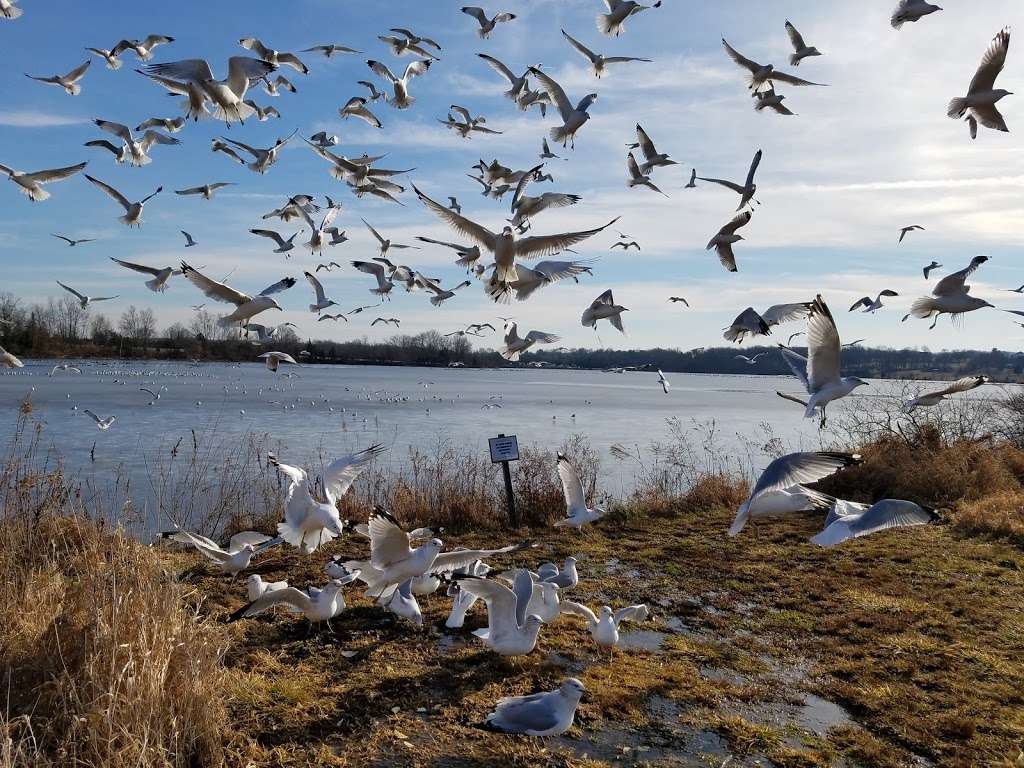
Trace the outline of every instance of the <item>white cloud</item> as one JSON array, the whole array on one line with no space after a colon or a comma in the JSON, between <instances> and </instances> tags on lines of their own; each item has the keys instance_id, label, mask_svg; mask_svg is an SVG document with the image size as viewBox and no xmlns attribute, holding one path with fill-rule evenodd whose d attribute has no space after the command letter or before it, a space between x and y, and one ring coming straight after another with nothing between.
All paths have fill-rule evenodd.
<instances>
[{"instance_id":1,"label":"white cloud","mask_svg":"<svg viewBox=\"0 0 1024 768\"><path fill-rule=\"evenodd\" d=\"M42 128L68 126L88 123L89 119L84 117L51 113L34 110L0 110L0 126L19 128Z\"/></svg>"}]
</instances>

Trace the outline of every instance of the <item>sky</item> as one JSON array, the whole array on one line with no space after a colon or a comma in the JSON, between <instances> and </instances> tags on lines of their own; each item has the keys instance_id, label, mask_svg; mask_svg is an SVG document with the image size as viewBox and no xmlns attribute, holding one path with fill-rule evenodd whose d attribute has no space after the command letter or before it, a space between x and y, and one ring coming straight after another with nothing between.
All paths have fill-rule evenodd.
<instances>
[{"instance_id":1,"label":"sky","mask_svg":"<svg viewBox=\"0 0 1024 768\"><path fill-rule=\"evenodd\" d=\"M31 302L62 295L57 279L88 295L120 295L99 309L114 318L130 304L152 307L163 326L188 321L195 303L225 313L180 277L160 296L145 289L142 276L109 262L110 256L157 267L185 259L250 294L290 274L300 282L278 298L286 311L263 320L296 323L302 338L384 339L395 329L368 325L378 313L365 312L342 324L315 322L302 272L330 259L346 266L321 275L327 294L346 310L372 302L372 279L347 265L378 254L361 216L396 242L414 243L417 234L455 242L461 239L407 191L400 206L351 194L297 136L262 177L210 150L210 139L222 135L264 148L297 129L304 137L323 129L340 137L339 154L386 154L383 167L416 169L403 178L438 200L456 195L465 215L496 231L503 227L511 200L486 200L466 174L479 158L524 170L538 163L541 140L558 120L520 111L501 94L508 87L475 53L486 52L518 71L540 63L575 102L590 92L599 94L572 150L551 146L562 157L546 164L555 181L531 188L578 194L580 204L536 216L531 234L590 229L621 216L614 228L642 244L641 252L608 249L618 238L611 229L578 246L579 258L598 258L593 275L554 284L509 307L492 304L477 282L437 309L420 293L395 290L379 316L402 318L402 332L451 331L511 314L521 327L560 334L566 347L688 348L724 344L720 333L744 307L808 300L819 292L831 306L844 339L865 338L870 346L1023 349L1024 331L1005 313L984 309L928 331L929 320L900 321L913 299L929 292L920 268L937 260L936 276L961 269L978 253L992 257L971 279L972 292L1000 307L1024 309L1024 296L1007 291L1024 283L1024 141L1024 60L1013 44L998 86L1022 92L999 103L1011 133L985 130L972 143L965 124L945 117L948 99L963 94L991 38L1004 26L1024 21L1020 0L947 1L944 10L896 32L889 24L893 1L778 0L774 2L670 0L629 20L621 38L604 38L594 24L602 0L503 0L501 8L519 15L483 41L455 0L383 0L368 3L310 0L235 3L83 3L79 0L22 0L23 18L0 22L6 65L0 73L0 163L31 171L89 161L87 172L138 200L162 184L165 192L146 204L143 227L131 230L116 221L121 208L80 176L48 186L52 199L35 204L0 179L0 288ZM273 99L257 88L246 97L278 108L283 118L228 128L212 120L191 123L177 135L183 145L153 148L151 166L116 166L111 153L82 146L88 139L113 138L90 123L95 117L135 126L148 117L177 117L179 99L137 74L134 53L124 53L122 70L109 72L95 57L77 98L22 76L66 73L90 56L83 47L111 48L120 38L141 38L152 33L174 36L175 43L157 48L152 63L204 57L223 78L228 56L248 55L237 39L252 36L283 52L336 42L364 52L331 59L300 53L311 74L281 69L299 90ZM373 104L384 130L338 116L337 108L364 91L356 80L378 80L365 65L373 57L400 71L412 58L396 59L376 37L399 25L442 44L441 60L409 87L417 102L408 111ZM316 257L297 248L288 260L247 229L268 226L291 235L298 227L260 218L296 193L330 195L344 204L337 221L351 240ZM757 149L763 150L754 215L735 250L740 272L727 274L705 244L733 215L739 197L715 184L683 189L694 166L699 174L742 181ZM742 54L829 87L779 87L795 117L753 111L742 71L720 47L723 34ZM625 155L637 121L679 165L656 170L654 180L669 197L626 187ZM447 249L427 246L398 254L402 261L450 286L466 278ZM580 315L608 287L626 308L624 336L602 321L596 332L581 325ZM561 35L560 28L601 53L654 59L614 67L599 81ZM451 104L462 104L503 134L462 139L439 124ZM790 68L786 18L825 54ZM875 315L846 312L853 301L886 288L900 293ZM209 201L171 191L217 181L235 182ZM49 234L97 240L69 249ZM901 226L924 225L897 246ZM497 348L500 338L473 339L476 347ZM185 250L181 229L189 231L200 245ZM672 295L687 297L691 307L666 301Z\"/></svg>"}]
</instances>

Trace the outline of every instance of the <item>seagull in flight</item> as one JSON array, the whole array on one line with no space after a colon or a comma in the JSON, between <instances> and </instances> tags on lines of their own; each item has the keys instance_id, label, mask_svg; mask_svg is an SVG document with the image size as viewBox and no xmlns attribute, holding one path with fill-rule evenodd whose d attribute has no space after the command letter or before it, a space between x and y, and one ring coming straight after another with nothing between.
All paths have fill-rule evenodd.
<instances>
[{"instance_id":1,"label":"seagull in flight","mask_svg":"<svg viewBox=\"0 0 1024 768\"><path fill-rule=\"evenodd\" d=\"M0 18L8 20L14 20L19 18L23 15L23 10L14 4L14 0L0 0Z\"/></svg>"},{"instance_id":2,"label":"seagull in flight","mask_svg":"<svg viewBox=\"0 0 1024 768\"><path fill-rule=\"evenodd\" d=\"M294 240L301 231L295 233L286 240L277 232L272 230L258 229L249 229L250 233L273 240L277 245L273 252L280 254L285 254L295 248Z\"/></svg>"},{"instance_id":3,"label":"seagull in flight","mask_svg":"<svg viewBox=\"0 0 1024 768\"><path fill-rule=\"evenodd\" d=\"M763 352L756 354L752 357L748 357L744 355L735 355L734 359L742 360L749 365L755 365L760 358L768 354L767 352Z\"/></svg>"},{"instance_id":4,"label":"seagull in flight","mask_svg":"<svg viewBox=\"0 0 1024 768\"><path fill-rule=\"evenodd\" d=\"M925 227L918 225L909 225L911 226L902 227L900 230L900 234L899 238L898 243L902 243L907 234L914 231L924 231Z\"/></svg>"},{"instance_id":5,"label":"seagull in flight","mask_svg":"<svg viewBox=\"0 0 1024 768\"><path fill-rule=\"evenodd\" d=\"M329 59L338 54L357 54L362 52L340 44L323 44L301 50L303 52L320 54Z\"/></svg>"},{"instance_id":6,"label":"seagull in flight","mask_svg":"<svg viewBox=\"0 0 1024 768\"><path fill-rule=\"evenodd\" d=\"M623 306L615 304L611 288L604 292L587 307L582 316L581 323L584 327L590 327L597 331L597 322L601 319L608 319L611 325L625 335L625 331L622 322L622 313L629 310Z\"/></svg>"},{"instance_id":7,"label":"seagull in flight","mask_svg":"<svg viewBox=\"0 0 1024 768\"><path fill-rule=\"evenodd\" d=\"M735 215L731 221L722 227L706 246L706 250L715 250L722 265L730 272L738 272L735 257L732 247L734 243L744 239L742 235L736 234L737 230L749 223L753 214L747 209Z\"/></svg>"},{"instance_id":8,"label":"seagull in flight","mask_svg":"<svg viewBox=\"0 0 1024 768\"><path fill-rule=\"evenodd\" d=\"M304 275L314 291L316 303L309 305L309 312L319 313L323 310L333 306L338 306L337 302L326 298L323 286L313 273L306 271Z\"/></svg>"},{"instance_id":9,"label":"seagull in flight","mask_svg":"<svg viewBox=\"0 0 1024 768\"><path fill-rule=\"evenodd\" d=\"M629 176L627 180L627 187L631 189L640 186L644 186L666 197L670 197L665 193L651 181L650 176L642 172L632 152L627 153L627 169Z\"/></svg>"},{"instance_id":10,"label":"seagull in flight","mask_svg":"<svg viewBox=\"0 0 1024 768\"><path fill-rule=\"evenodd\" d=\"M722 44L729 57L739 66L749 71L748 86L752 91L759 91L769 83L780 82L795 86L821 86L822 84L812 82L775 69L773 65L763 65L745 57L733 48L723 37Z\"/></svg>"},{"instance_id":11,"label":"seagull in flight","mask_svg":"<svg viewBox=\"0 0 1024 768\"><path fill-rule=\"evenodd\" d=\"M684 188L696 188L696 184L695 182L697 178L696 169L692 167L691 172L690 180Z\"/></svg>"},{"instance_id":12,"label":"seagull in flight","mask_svg":"<svg viewBox=\"0 0 1024 768\"><path fill-rule=\"evenodd\" d=\"M204 275L186 263L182 261L182 274L210 299L235 305L236 309L230 314L220 319L219 325L226 327L236 322L243 324L257 314L270 309L283 310L272 296L294 286L296 282L295 278L287 277L267 287L255 297L245 294L221 282L216 281Z\"/></svg>"},{"instance_id":13,"label":"seagull in flight","mask_svg":"<svg viewBox=\"0 0 1024 768\"><path fill-rule=\"evenodd\" d=\"M658 0L650 6L643 5L635 0L604 0L608 13L598 15L596 20L598 30L603 34L610 37L618 37L625 31L624 24L629 17L648 9L661 7L663 0Z\"/></svg>"},{"instance_id":14,"label":"seagull in flight","mask_svg":"<svg viewBox=\"0 0 1024 768\"><path fill-rule=\"evenodd\" d=\"M970 83L966 97L953 98L949 104L947 113L950 118L957 119L962 118L969 113L972 129L972 138L976 138L976 127L977 123L994 130L1008 132L1004 117L996 107L996 103L1006 96L1013 93L1001 88L995 88L995 81L1005 65L1010 39L1010 27L1005 27L996 35L985 52L978 68Z\"/></svg>"},{"instance_id":15,"label":"seagull in flight","mask_svg":"<svg viewBox=\"0 0 1024 768\"><path fill-rule=\"evenodd\" d=\"M891 24L893 28L899 30L905 22L916 22L925 16L944 9L923 0L900 0L899 4L891 17Z\"/></svg>"},{"instance_id":16,"label":"seagull in flight","mask_svg":"<svg viewBox=\"0 0 1024 768\"><path fill-rule=\"evenodd\" d=\"M669 297L668 301L672 303L677 303L682 302L685 306L689 307L690 306L688 302L684 297L673 296Z\"/></svg>"},{"instance_id":17,"label":"seagull in flight","mask_svg":"<svg viewBox=\"0 0 1024 768\"><path fill-rule=\"evenodd\" d=\"M161 293L167 290L167 282L172 276L181 275L182 271L171 267L157 268L130 262L120 260L113 257L109 257L112 261L121 266L134 271L152 276L154 278L145 282L145 284L152 292Z\"/></svg>"},{"instance_id":18,"label":"seagull in flight","mask_svg":"<svg viewBox=\"0 0 1024 768\"><path fill-rule=\"evenodd\" d=\"M725 329L723 336L726 340L737 343L742 343L746 336L771 335L771 328L782 323L803 319L809 316L812 306L812 302L800 302L796 303L773 305L760 314L750 306L737 316L729 328Z\"/></svg>"},{"instance_id":19,"label":"seagull in flight","mask_svg":"<svg viewBox=\"0 0 1024 768\"><path fill-rule=\"evenodd\" d=\"M75 96L81 94L81 87L78 83L84 76L88 70L92 60L86 60L85 62L66 74L46 77L42 76L34 76L26 74L25 76L31 79L48 84L55 85L63 88L68 95Z\"/></svg>"},{"instance_id":20,"label":"seagull in flight","mask_svg":"<svg viewBox=\"0 0 1024 768\"><path fill-rule=\"evenodd\" d=\"M367 108L367 99L360 97L351 97L345 105L338 110L340 116L344 119L351 117L356 117L362 120L368 124L378 129L384 128L378 117Z\"/></svg>"},{"instance_id":21,"label":"seagull in flight","mask_svg":"<svg viewBox=\"0 0 1024 768\"><path fill-rule=\"evenodd\" d=\"M79 244L83 243L94 242L96 239L72 239L62 235L56 234L52 234L52 236L65 242L71 247L77 246Z\"/></svg>"},{"instance_id":22,"label":"seagull in flight","mask_svg":"<svg viewBox=\"0 0 1024 768\"><path fill-rule=\"evenodd\" d=\"M242 123L255 113L252 107L244 103L251 82L264 78L278 66L272 61L241 56L235 56L228 59L228 77L224 80L217 80L207 61L199 58L146 66L144 74L165 85L164 79L170 79L184 84L185 92L189 95L188 114L198 121L201 112L205 111L205 102L210 101L215 106L212 114L215 119L224 121L226 125L236 121Z\"/></svg>"},{"instance_id":23,"label":"seagull in flight","mask_svg":"<svg viewBox=\"0 0 1024 768\"><path fill-rule=\"evenodd\" d=\"M0 164L0 172L18 186L20 191L34 202L48 200L51 194L43 189L43 185L66 179L78 173L86 167L87 161L76 165L60 168L28 172L19 171L7 166Z\"/></svg>"},{"instance_id":24,"label":"seagull in flight","mask_svg":"<svg viewBox=\"0 0 1024 768\"><path fill-rule=\"evenodd\" d=\"M873 301L868 295L860 299L851 306L849 310L851 312L862 306L865 307L864 313L874 313L883 306L882 301L882 297L891 297L900 295L897 292L887 289L880 292Z\"/></svg>"},{"instance_id":25,"label":"seagull in flight","mask_svg":"<svg viewBox=\"0 0 1024 768\"><path fill-rule=\"evenodd\" d=\"M426 73L432 63L430 59L421 59L408 64L403 74L402 78L398 78L385 64L372 60L368 60L367 64L374 73L391 84L393 89L393 97L388 99L388 103L395 108L401 110L408 109L415 102L415 98L408 94L408 83L412 78Z\"/></svg>"},{"instance_id":26,"label":"seagull in flight","mask_svg":"<svg viewBox=\"0 0 1024 768\"><path fill-rule=\"evenodd\" d=\"M930 265L924 267L922 271L925 279L928 279L931 271L935 269L944 266L933 260ZM1024 288L1024 286L1021 287Z\"/></svg>"},{"instance_id":27,"label":"seagull in flight","mask_svg":"<svg viewBox=\"0 0 1024 768\"><path fill-rule=\"evenodd\" d=\"M181 234L185 237L186 243L185 248L196 246L197 244L191 235L191 234L184 230L180 230Z\"/></svg>"},{"instance_id":28,"label":"seagull in flight","mask_svg":"<svg viewBox=\"0 0 1024 768\"><path fill-rule=\"evenodd\" d=\"M935 317L930 329L934 328L942 314L958 315L993 305L986 301L969 295L970 287L965 280L979 267L990 259L986 256L981 255L973 258L968 267L943 278L934 286L931 296L919 298L912 303L909 313L903 318L904 321L910 317L925 319Z\"/></svg>"},{"instance_id":29,"label":"seagull in flight","mask_svg":"<svg viewBox=\"0 0 1024 768\"><path fill-rule=\"evenodd\" d=\"M658 369L658 384L662 387L664 394L668 395L670 387L670 383L669 382L660 369Z\"/></svg>"},{"instance_id":30,"label":"seagull in flight","mask_svg":"<svg viewBox=\"0 0 1024 768\"><path fill-rule=\"evenodd\" d=\"M809 540L814 544L824 547L833 547L847 540L898 527L909 527L936 523L941 519L936 510L906 500L890 499L883 499L871 505L836 499L826 518L824 529Z\"/></svg>"},{"instance_id":31,"label":"seagull in flight","mask_svg":"<svg viewBox=\"0 0 1024 768\"><path fill-rule=\"evenodd\" d=\"M105 418L98 417L95 413L88 409L84 409L83 413L93 419L98 429L102 431L107 431L113 424L116 420L117 417L113 415Z\"/></svg>"},{"instance_id":32,"label":"seagull in flight","mask_svg":"<svg viewBox=\"0 0 1024 768\"><path fill-rule=\"evenodd\" d=\"M81 308L86 309L91 303L100 301L113 300L119 298L118 296L102 297L90 297L82 294L74 289L59 281L56 281L59 286L76 297L79 301Z\"/></svg>"},{"instance_id":33,"label":"seagull in flight","mask_svg":"<svg viewBox=\"0 0 1024 768\"><path fill-rule=\"evenodd\" d=\"M118 217L118 221L130 227L139 227L142 223L142 215L145 203L162 191L162 186L157 188L154 192L137 202L130 202L125 196L109 185L87 174L83 174L86 179L124 208L125 214Z\"/></svg>"},{"instance_id":34,"label":"seagull in flight","mask_svg":"<svg viewBox=\"0 0 1024 768\"><path fill-rule=\"evenodd\" d=\"M217 183L207 184L196 187L188 188L181 190L175 190L175 194L180 196L197 195L202 195L204 199L211 200L215 191L226 187L235 185L234 183L224 182L215 182Z\"/></svg>"},{"instance_id":35,"label":"seagull in flight","mask_svg":"<svg viewBox=\"0 0 1024 768\"><path fill-rule=\"evenodd\" d=\"M130 164L137 167L149 164L153 161L147 154L154 144L172 146L182 144L179 140L152 129L146 130L140 138L136 139L132 131L128 126L115 122L97 119L92 122L102 130L115 136L123 141L123 154Z\"/></svg>"},{"instance_id":36,"label":"seagull in flight","mask_svg":"<svg viewBox=\"0 0 1024 768\"><path fill-rule=\"evenodd\" d=\"M243 38L238 41L240 46L253 52L262 60L277 66L286 65L305 75L309 73L308 67L293 53L278 51L267 46L260 40L256 38Z\"/></svg>"},{"instance_id":37,"label":"seagull in flight","mask_svg":"<svg viewBox=\"0 0 1024 768\"><path fill-rule=\"evenodd\" d=\"M562 29L562 34L574 49L590 62L592 72L596 78L600 79L604 74L607 65L612 64L634 62L643 62L652 63L651 59L621 56L606 56L594 52L585 46Z\"/></svg>"},{"instance_id":38,"label":"seagull in flight","mask_svg":"<svg viewBox=\"0 0 1024 768\"><path fill-rule=\"evenodd\" d=\"M394 283L389 278L385 277L385 265L374 261L351 261L352 265L358 270L375 278L377 282L377 287L369 289L372 294L386 298L394 287Z\"/></svg>"},{"instance_id":39,"label":"seagull in flight","mask_svg":"<svg viewBox=\"0 0 1024 768\"><path fill-rule=\"evenodd\" d=\"M628 148L633 149L639 148L644 156L644 161L640 168L644 174L649 174L654 168L679 164L670 158L668 154L657 152L655 145L641 125L637 122L636 129L637 142L627 145Z\"/></svg>"},{"instance_id":40,"label":"seagull in flight","mask_svg":"<svg viewBox=\"0 0 1024 768\"><path fill-rule=\"evenodd\" d=\"M621 240L615 243L611 247L610 245L610 250L620 246L624 251L628 251L630 248L634 248L638 251L642 250L641 249L640 245L635 241L626 242Z\"/></svg>"},{"instance_id":41,"label":"seagull in flight","mask_svg":"<svg viewBox=\"0 0 1024 768\"><path fill-rule=\"evenodd\" d=\"M526 334L525 338L520 338L517 331L517 325L514 321L507 325L504 340L504 347L500 352L503 358L513 362L518 361L521 354L537 344L549 344L558 342L561 338L554 334L533 330Z\"/></svg>"},{"instance_id":42,"label":"seagull in flight","mask_svg":"<svg viewBox=\"0 0 1024 768\"><path fill-rule=\"evenodd\" d=\"M907 400L904 404L904 410L908 413L919 407L933 407L943 401L950 395L970 391L989 383L990 379L985 375L963 377L943 389L929 391Z\"/></svg>"},{"instance_id":43,"label":"seagull in flight","mask_svg":"<svg viewBox=\"0 0 1024 768\"><path fill-rule=\"evenodd\" d=\"M569 142L570 148L574 149L575 135L590 118L588 109L597 98L597 93L592 93L587 95L574 107L569 100L564 90L558 83L537 67L533 66L528 69L529 74L533 75L558 109L563 125L550 130L550 137L556 141L561 141L564 148Z\"/></svg>"},{"instance_id":44,"label":"seagull in flight","mask_svg":"<svg viewBox=\"0 0 1024 768\"><path fill-rule=\"evenodd\" d=\"M821 52L814 46L807 46L803 38L793 25L786 19L785 27L788 37L795 52L789 56L789 62L791 66L798 66L803 59L808 57L821 56Z\"/></svg>"},{"instance_id":45,"label":"seagull in flight","mask_svg":"<svg viewBox=\"0 0 1024 768\"><path fill-rule=\"evenodd\" d=\"M754 179L757 170L762 158L762 150L758 149L753 158L745 181L743 185L737 184L733 182L721 179L701 177L695 177L703 181L717 184L733 191L741 196L741 200L739 205L736 210L738 211L749 204L750 201L754 199L757 189Z\"/></svg>"},{"instance_id":46,"label":"seagull in flight","mask_svg":"<svg viewBox=\"0 0 1024 768\"><path fill-rule=\"evenodd\" d=\"M558 452L557 459L557 470L562 486L566 507L566 518L558 520L553 524L557 527L571 527L579 529L584 525L594 522L608 513L600 507L588 508L582 483L576 469L564 454Z\"/></svg>"},{"instance_id":47,"label":"seagull in flight","mask_svg":"<svg viewBox=\"0 0 1024 768\"><path fill-rule=\"evenodd\" d=\"M488 18L486 13L483 8L474 6L467 6L460 9L462 12L475 18L480 26L477 32L478 37L482 39L487 39L499 23L509 22L517 18L515 14L507 12L499 12L493 18Z\"/></svg>"}]
</instances>

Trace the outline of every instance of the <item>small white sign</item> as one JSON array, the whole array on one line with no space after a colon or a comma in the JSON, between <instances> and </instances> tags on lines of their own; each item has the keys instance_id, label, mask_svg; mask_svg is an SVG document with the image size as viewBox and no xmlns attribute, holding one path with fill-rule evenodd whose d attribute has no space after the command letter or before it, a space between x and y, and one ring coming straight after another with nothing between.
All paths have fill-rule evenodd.
<instances>
[{"instance_id":1,"label":"small white sign","mask_svg":"<svg viewBox=\"0 0 1024 768\"><path fill-rule=\"evenodd\" d=\"M519 454L517 436L502 436L489 439L489 446L492 463L496 463L519 460Z\"/></svg>"}]
</instances>

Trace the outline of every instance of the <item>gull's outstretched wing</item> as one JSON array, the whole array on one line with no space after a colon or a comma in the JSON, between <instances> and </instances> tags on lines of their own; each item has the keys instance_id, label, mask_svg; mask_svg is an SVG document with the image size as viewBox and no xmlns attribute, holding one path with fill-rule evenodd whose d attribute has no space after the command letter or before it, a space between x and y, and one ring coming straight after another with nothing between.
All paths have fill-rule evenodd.
<instances>
[{"instance_id":1,"label":"gull's outstretched wing","mask_svg":"<svg viewBox=\"0 0 1024 768\"><path fill-rule=\"evenodd\" d=\"M366 449L347 455L335 460L324 469L322 480L328 500L332 503L347 493L352 484L377 456L381 455L387 450L383 445L375 444Z\"/></svg>"},{"instance_id":2,"label":"gull's outstretched wing","mask_svg":"<svg viewBox=\"0 0 1024 768\"><path fill-rule=\"evenodd\" d=\"M840 379L841 342L834 320L826 304L819 295L812 305L807 328L808 352L807 377L811 393L815 392L830 384L838 383Z\"/></svg>"},{"instance_id":3,"label":"gull's outstretched wing","mask_svg":"<svg viewBox=\"0 0 1024 768\"><path fill-rule=\"evenodd\" d=\"M587 511L586 500L581 480L575 468L563 454L558 454L557 469L562 485L569 517Z\"/></svg>"},{"instance_id":4,"label":"gull's outstretched wing","mask_svg":"<svg viewBox=\"0 0 1024 768\"><path fill-rule=\"evenodd\" d=\"M240 306L251 300L249 296L226 285L205 276L186 263L182 261L182 274L209 298L226 303L234 304Z\"/></svg>"}]
</instances>

